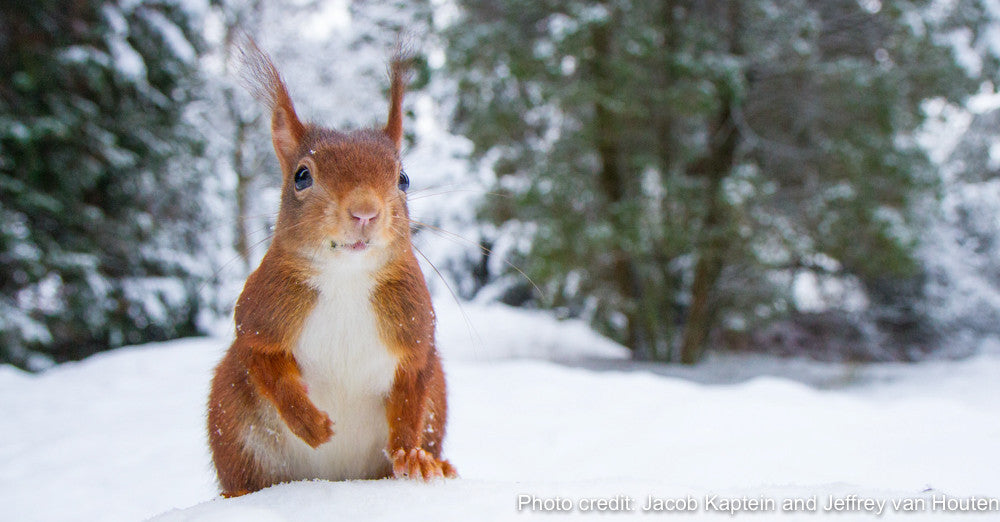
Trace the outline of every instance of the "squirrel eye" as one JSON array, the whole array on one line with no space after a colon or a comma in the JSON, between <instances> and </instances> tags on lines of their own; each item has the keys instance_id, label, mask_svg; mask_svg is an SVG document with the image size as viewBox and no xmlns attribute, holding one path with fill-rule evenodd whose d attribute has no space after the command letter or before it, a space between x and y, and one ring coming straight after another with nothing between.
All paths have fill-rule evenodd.
<instances>
[{"instance_id":1,"label":"squirrel eye","mask_svg":"<svg viewBox=\"0 0 1000 522\"><path fill-rule=\"evenodd\" d=\"M398 181L398 185L399 189L405 192L409 187L410 183L409 179L404 170L400 170L399 180Z\"/></svg>"},{"instance_id":2,"label":"squirrel eye","mask_svg":"<svg viewBox=\"0 0 1000 522\"><path fill-rule=\"evenodd\" d=\"M294 185L296 190L299 191L303 190L311 186L313 182L311 175L308 168L302 165L296 172L294 178Z\"/></svg>"}]
</instances>

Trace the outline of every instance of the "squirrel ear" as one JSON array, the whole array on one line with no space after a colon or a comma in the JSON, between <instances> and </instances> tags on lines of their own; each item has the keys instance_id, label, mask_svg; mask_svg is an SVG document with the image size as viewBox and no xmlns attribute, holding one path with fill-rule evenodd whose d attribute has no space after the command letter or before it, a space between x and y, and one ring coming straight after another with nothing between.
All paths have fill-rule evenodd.
<instances>
[{"instance_id":1,"label":"squirrel ear","mask_svg":"<svg viewBox=\"0 0 1000 522\"><path fill-rule=\"evenodd\" d=\"M402 126L402 101L409 75L411 58L408 52L400 46L390 64L390 106L387 124L384 131L393 142L398 150L401 146L403 133Z\"/></svg>"},{"instance_id":2,"label":"squirrel ear","mask_svg":"<svg viewBox=\"0 0 1000 522\"><path fill-rule=\"evenodd\" d=\"M285 84L269 56L261 50L252 38L244 34L240 39L239 48L242 64L242 74L244 82L253 95L267 104L272 113L272 137L273 145L283 173L288 174L305 133L305 127L298 118Z\"/></svg>"},{"instance_id":3,"label":"squirrel ear","mask_svg":"<svg viewBox=\"0 0 1000 522\"><path fill-rule=\"evenodd\" d=\"M272 117L272 140L275 151L282 168L283 173L289 173L292 167L291 163L296 160L295 155L299 150L305 131L304 125L300 122L286 93L285 97L288 102L276 105L273 110Z\"/></svg>"}]
</instances>

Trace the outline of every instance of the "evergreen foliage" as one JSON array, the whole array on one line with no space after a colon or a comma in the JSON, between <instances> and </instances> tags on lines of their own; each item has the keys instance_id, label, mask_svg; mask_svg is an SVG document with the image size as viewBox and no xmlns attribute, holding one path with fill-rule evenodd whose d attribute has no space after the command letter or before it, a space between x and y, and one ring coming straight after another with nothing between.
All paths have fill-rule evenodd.
<instances>
[{"instance_id":1,"label":"evergreen foliage","mask_svg":"<svg viewBox=\"0 0 1000 522\"><path fill-rule=\"evenodd\" d=\"M112 0L42 1L2 3L0 11L0 127L0 361L35 367L51 361L77 359L108 347L193 334L197 331L197 315L206 305L198 291L210 270L196 257L206 225L200 216L200 178L211 172L191 172L187 160L199 154L199 132L184 120L183 106L193 98L200 41L192 16L175 0L120 3Z\"/></svg>"},{"instance_id":2,"label":"evergreen foliage","mask_svg":"<svg viewBox=\"0 0 1000 522\"><path fill-rule=\"evenodd\" d=\"M645 359L694 362L711 345L840 358L911 359L956 337L995 335L997 273L995 113L977 113L956 150L929 161L923 128L928 112L969 114L961 102L985 80L998 81L997 10L992 0L748 0L639 2L634 0L458 0L452 3L354 0L346 4L284 0L42 0L0 5L0 289L0 361L34 369L122 345L194 334L238 289L269 241L278 179L265 117L241 86L232 43L241 32L255 36L279 61L304 116L340 127L378 125L385 98L385 59L400 34L408 36L418 57L407 108L406 164L416 188L411 194L417 246L436 266L429 282L439 293L553 308L561 315L583 317ZM497 175L475 218L469 211L483 181ZM444 130L442 115L453 108L454 129L472 142ZM543 289L539 296L520 269ZM477 166L466 164L469 146Z\"/></svg>"},{"instance_id":3,"label":"evergreen foliage","mask_svg":"<svg viewBox=\"0 0 1000 522\"><path fill-rule=\"evenodd\" d=\"M724 2L607 0L582 2L461 0L462 18L449 30L449 66L460 82L455 126L475 143L477 158L493 163L499 177L497 190L511 195L489 203L482 212L505 233L524 238L519 264L547 291L542 304L589 318L601 330L632 347L639 358L696 362L712 336L749 342L757 328L804 313L792 290L804 274L840 290L825 303L825 310L858 315L874 329L869 341L888 340L902 352L923 349L915 344L931 341L922 304L924 274L916 256L920 227L919 203L935 196L939 178L913 136L923 122L922 103L935 97L958 103L977 88L979 78L995 73L995 63L983 63L977 72L963 67L945 36L956 30L971 31L973 43L982 36L983 6L978 1L958 1L947 7L927 2L729 0Z\"/></svg>"}]
</instances>

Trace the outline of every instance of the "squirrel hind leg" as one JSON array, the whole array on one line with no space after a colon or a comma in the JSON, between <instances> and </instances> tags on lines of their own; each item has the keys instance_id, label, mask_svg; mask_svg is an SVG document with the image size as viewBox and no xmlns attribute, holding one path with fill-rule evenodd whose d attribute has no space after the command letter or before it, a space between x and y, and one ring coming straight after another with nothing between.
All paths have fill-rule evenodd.
<instances>
[{"instance_id":1,"label":"squirrel hind leg","mask_svg":"<svg viewBox=\"0 0 1000 522\"><path fill-rule=\"evenodd\" d=\"M212 453L222 497L228 498L237 497L252 493L276 484L289 481L292 477L277 473L253 456L251 451L243 445L243 441L236 441L225 453Z\"/></svg>"},{"instance_id":2,"label":"squirrel hind leg","mask_svg":"<svg viewBox=\"0 0 1000 522\"><path fill-rule=\"evenodd\" d=\"M453 465L447 460L442 460L441 463L443 473L445 478L458 478L459 476L457 471Z\"/></svg>"},{"instance_id":3,"label":"squirrel hind leg","mask_svg":"<svg viewBox=\"0 0 1000 522\"><path fill-rule=\"evenodd\" d=\"M237 357L229 353L217 367L209 395L207 426L212 459L222 496L227 498L240 496L257 491L280 481L280 477L270 476L247 445L246 435L248 425L260 424L258 406L259 400L255 395L245 373L238 363Z\"/></svg>"},{"instance_id":4,"label":"squirrel hind leg","mask_svg":"<svg viewBox=\"0 0 1000 522\"><path fill-rule=\"evenodd\" d=\"M233 498L245 495L251 493L252 491L245 489L240 489L233 491L222 491L221 496L225 498Z\"/></svg>"}]
</instances>

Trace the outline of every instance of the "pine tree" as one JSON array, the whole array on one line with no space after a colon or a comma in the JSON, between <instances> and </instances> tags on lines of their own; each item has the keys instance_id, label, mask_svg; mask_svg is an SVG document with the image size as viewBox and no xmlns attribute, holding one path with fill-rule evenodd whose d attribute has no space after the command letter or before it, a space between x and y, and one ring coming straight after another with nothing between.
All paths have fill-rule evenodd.
<instances>
[{"instance_id":1,"label":"pine tree","mask_svg":"<svg viewBox=\"0 0 1000 522\"><path fill-rule=\"evenodd\" d=\"M487 206L483 213L506 233L527 238L519 261L550 295L547 304L591 318L597 327L633 348L637 357L696 362L713 334L727 328L747 329L797 312L790 282L804 270L854 286L871 304L865 313L883 318L882 326L904 330L918 322L921 272L914 255L919 224L913 203L932 196L937 182L928 160L911 137L922 121L921 103L937 96L958 102L977 85L938 35L958 24L953 17L926 14L927 2L878 3L851 0L774 2L761 0L635 2L611 0L574 3L465 0L462 18L450 29L450 65L460 81L456 127L475 142L477 158L493 161L499 188L512 198ZM976 2L957 2L950 13L959 13Z\"/></svg>"},{"instance_id":2,"label":"pine tree","mask_svg":"<svg viewBox=\"0 0 1000 522\"><path fill-rule=\"evenodd\" d=\"M0 75L7 79L0 87L0 337L0 360L26 366L79 358L111 347L196 333L198 315L206 306L199 289L211 271L200 256L207 225L201 217L201 178L211 172L196 172L189 160L200 155L199 131L185 122L183 109L197 87L196 62L201 46L194 19L184 3L168 0L123 4L114 1L90 0L69 3L44 0L37 2L6 2L0 8Z\"/></svg>"}]
</instances>

